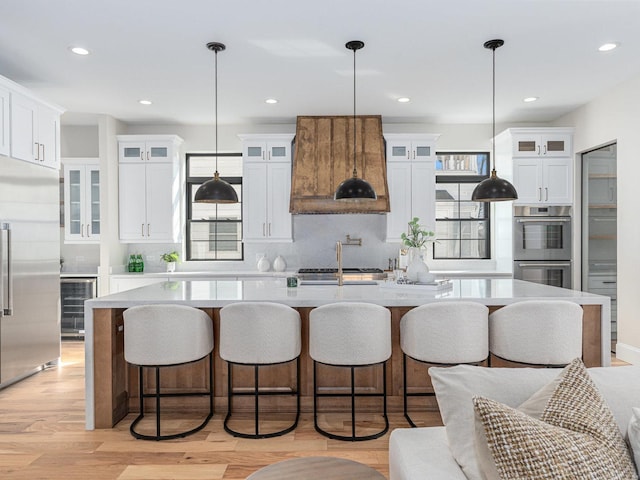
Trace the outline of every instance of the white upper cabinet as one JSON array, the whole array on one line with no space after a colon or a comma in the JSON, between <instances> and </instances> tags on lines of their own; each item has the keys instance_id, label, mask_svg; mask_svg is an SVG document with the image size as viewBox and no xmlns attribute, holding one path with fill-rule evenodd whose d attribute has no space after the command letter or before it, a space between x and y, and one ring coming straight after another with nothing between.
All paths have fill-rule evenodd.
<instances>
[{"instance_id":1,"label":"white upper cabinet","mask_svg":"<svg viewBox=\"0 0 640 480\"><path fill-rule=\"evenodd\" d=\"M180 241L182 229L182 203L183 197L179 150L182 138L172 135L119 135L118 139L119 145L119 234L122 243L175 243Z\"/></svg>"},{"instance_id":2,"label":"white upper cabinet","mask_svg":"<svg viewBox=\"0 0 640 480\"><path fill-rule=\"evenodd\" d=\"M6 156L10 155L10 94L9 90L0 86L0 155Z\"/></svg>"},{"instance_id":3,"label":"white upper cabinet","mask_svg":"<svg viewBox=\"0 0 640 480\"><path fill-rule=\"evenodd\" d=\"M547 131L543 133L530 132L513 134L513 157L565 157L571 155L572 143L572 137L571 133L555 133Z\"/></svg>"},{"instance_id":4,"label":"white upper cabinet","mask_svg":"<svg viewBox=\"0 0 640 480\"><path fill-rule=\"evenodd\" d=\"M98 243L100 238L100 173L98 159L65 159L63 163L64 179L65 243Z\"/></svg>"},{"instance_id":5,"label":"white upper cabinet","mask_svg":"<svg viewBox=\"0 0 640 480\"><path fill-rule=\"evenodd\" d=\"M40 164L44 166L59 169L60 149L59 141L60 135L59 112L28 97L17 93L11 93L11 121L11 156L18 159Z\"/></svg>"},{"instance_id":6,"label":"white upper cabinet","mask_svg":"<svg viewBox=\"0 0 640 480\"><path fill-rule=\"evenodd\" d=\"M519 197L513 204L538 205L542 204L569 205L573 204L573 175L572 128L513 128L503 132L496 137L496 161L498 175L512 181Z\"/></svg>"},{"instance_id":7,"label":"white upper cabinet","mask_svg":"<svg viewBox=\"0 0 640 480\"><path fill-rule=\"evenodd\" d=\"M400 234L407 231L409 221L416 216L420 219L420 224L435 231L435 145L439 135L386 134L387 176L390 204L390 211L387 215L387 221L386 242L400 242Z\"/></svg>"},{"instance_id":8,"label":"white upper cabinet","mask_svg":"<svg viewBox=\"0 0 640 480\"><path fill-rule=\"evenodd\" d=\"M292 216L289 212L289 207L291 187L291 143L294 135L288 134L276 134L272 135L239 135L243 143L243 241L266 242L292 242Z\"/></svg>"}]
</instances>

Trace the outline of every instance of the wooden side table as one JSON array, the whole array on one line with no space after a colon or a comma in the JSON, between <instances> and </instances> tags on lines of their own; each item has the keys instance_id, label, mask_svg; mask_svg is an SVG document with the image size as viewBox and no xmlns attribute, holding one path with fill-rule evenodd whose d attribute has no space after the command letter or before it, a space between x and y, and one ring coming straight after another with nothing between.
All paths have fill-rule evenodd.
<instances>
[{"instance_id":1,"label":"wooden side table","mask_svg":"<svg viewBox=\"0 0 640 480\"><path fill-rule=\"evenodd\" d=\"M366 465L350 460L332 457L304 457L282 461L265 467L250 475L246 480L298 480L302 479L309 480L386 480L386 478L376 470Z\"/></svg>"}]
</instances>

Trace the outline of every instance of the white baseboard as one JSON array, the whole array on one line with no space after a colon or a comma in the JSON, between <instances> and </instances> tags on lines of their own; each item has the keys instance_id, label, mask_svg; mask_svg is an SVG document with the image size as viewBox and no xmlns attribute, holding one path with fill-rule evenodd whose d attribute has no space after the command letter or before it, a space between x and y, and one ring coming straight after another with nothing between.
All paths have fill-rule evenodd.
<instances>
[{"instance_id":1,"label":"white baseboard","mask_svg":"<svg viewBox=\"0 0 640 480\"><path fill-rule=\"evenodd\" d=\"M621 360L631 364L638 365L640 364L640 348L632 346L627 344L621 343L616 343L616 357Z\"/></svg>"}]
</instances>

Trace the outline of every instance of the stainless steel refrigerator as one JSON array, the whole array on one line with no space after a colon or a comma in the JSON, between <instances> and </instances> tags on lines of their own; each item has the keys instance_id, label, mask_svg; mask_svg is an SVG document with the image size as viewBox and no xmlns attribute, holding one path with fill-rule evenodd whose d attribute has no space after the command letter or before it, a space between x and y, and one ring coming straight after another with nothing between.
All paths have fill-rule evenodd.
<instances>
[{"instance_id":1,"label":"stainless steel refrigerator","mask_svg":"<svg viewBox=\"0 0 640 480\"><path fill-rule=\"evenodd\" d=\"M58 363L60 356L60 326L59 259L60 255L59 172L55 170L0 155L0 389L38 371L48 364Z\"/></svg>"}]
</instances>

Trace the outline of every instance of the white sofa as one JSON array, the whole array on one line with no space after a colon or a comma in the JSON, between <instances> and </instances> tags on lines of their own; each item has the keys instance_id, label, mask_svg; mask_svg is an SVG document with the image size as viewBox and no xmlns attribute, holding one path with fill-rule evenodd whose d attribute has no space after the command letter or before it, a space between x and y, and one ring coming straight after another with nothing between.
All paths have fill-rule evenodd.
<instances>
[{"instance_id":1,"label":"white sofa","mask_svg":"<svg viewBox=\"0 0 640 480\"><path fill-rule=\"evenodd\" d=\"M390 436L389 453L390 480L453 480L478 479L478 473L473 445L473 415L472 396L477 395L488 397L513 407L517 407L534 393L551 381L560 373L561 369L503 368L487 368L462 365L448 368L431 367L430 372L445 427L403 428L394 430ZM601 367L589 369L589 373L611 410L625 439L633 407L640 407L640 367L626 366L622 367Z\"/></svg>"}]
</instances>

